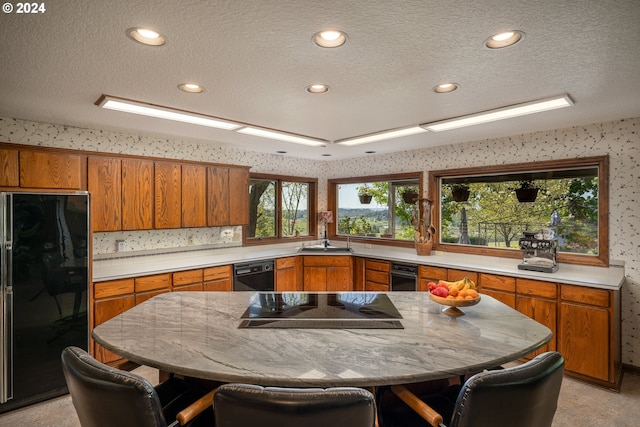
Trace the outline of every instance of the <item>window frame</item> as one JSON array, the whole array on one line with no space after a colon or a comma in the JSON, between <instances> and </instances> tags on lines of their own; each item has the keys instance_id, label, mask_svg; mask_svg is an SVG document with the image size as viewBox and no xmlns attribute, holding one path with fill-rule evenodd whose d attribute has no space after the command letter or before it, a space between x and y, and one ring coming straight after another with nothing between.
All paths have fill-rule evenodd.
<instances>
[{"instance_id":1,"label":"window frame","mask_svg":"<svg viewBox=\"0 0 640 427\"><path fill-rule=\"evenodd\" d=\"M432 199L435 207L433 221L437 229L437 237L434 241L433 249L446 252L461 253L508 258L521 258L522 254L519 250L461 245L441 242L441 191L443 178L505 174L521 174L525 172L538 172L548 170L570 169L591 166L598 168L598 255L593 255L559 252L557 256L557 261L562 263L601 266L609 266L609 156L604 156L545 161L528 163L519 163L433 171L429 171L428 178L430 199Z\"/></svg>"},{"instance_id":2,"label":"window frame","mask_svg":"<svg viewBox=\"0 0 640 427\"><path fill-rule=\"evenodd\" d=\"M317 192L318 182L318 178L256 173L250 173L250 180L270 180L276 182L276 224L277 236L271 237L251 238L247 237L247 227L243 227L242 236L243 246L248 246L272 244L301 241L317 240L318 227L317 226L317 215L318 197ZM307 198L308 202L308 225L309 235L295 237L297 236L286 237L282 235L282 182L297 182L307 184L309 187Z\"/></svg>"},{"instance_id":3,"label":"window frame","mask_svg":"<svg viewBox=\"0 0 640 427\"><path fill-rule=\"evenodd\" d=\"M397 181L411 179L417 179L419 188L418 193L420 198L424 194L423 189L423 172L412 172L392 174L368 176L328 179L328 210L335 213L334 217L337 218L337 205L338 185L345 184L370 183L384 181ZM384 238L360 236L353 235L348 237L337 234L337 220L332 223L328 224L328 236L331 240L356 242L363 243L369 243L378 245L382 245L404 247L414 247L414 240L400 240Z\"/></svg>"}]
</instances>

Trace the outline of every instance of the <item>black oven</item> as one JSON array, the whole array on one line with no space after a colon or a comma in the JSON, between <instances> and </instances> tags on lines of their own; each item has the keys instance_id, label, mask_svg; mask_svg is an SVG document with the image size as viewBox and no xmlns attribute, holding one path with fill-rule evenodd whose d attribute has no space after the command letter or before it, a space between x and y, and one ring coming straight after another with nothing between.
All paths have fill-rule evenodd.
<instances>
[{"instance_id":1,"label":"black oven","mask_svg":"<svg viewBox=\"0 0 640 427\"><path fill-rule=\"evenodd\" d=\"M393 263L391 269L391 291L417 291L417 283L418 269L417 265Z\"/></svg>"},{"instance_id":2,"label":"black oven","mask_svg":"<svg viewBox=\"0 0 640 427\"><path fill-rule=\"evenodd\" d=\"M274 292L274 260L263 260L237 264L234 265L234 270L233 291L259 291Z\"/></svg>"}]
</instances>

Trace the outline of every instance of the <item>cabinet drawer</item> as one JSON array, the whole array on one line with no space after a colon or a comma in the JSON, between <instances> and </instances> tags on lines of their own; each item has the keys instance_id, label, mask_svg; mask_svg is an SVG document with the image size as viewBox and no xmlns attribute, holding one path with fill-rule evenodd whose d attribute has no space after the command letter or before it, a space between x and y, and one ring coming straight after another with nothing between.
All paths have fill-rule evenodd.
<instances>
[{"instance_id":1,"label":"cabinet drawer","mask_svg":"<svg viewBox=\"0 0 640 427\"><path fill-rule=\"evenodd\" d=\"M197 270L192 270L173 273L173 286L182 286L192 284L202 283L203 279L203 269L195 269Z\"/></svg>"},{"instance_id":2,"label":"cabinet drawer","mask_svg":"<svg viewBox=\"0 0 640 427\"><path fill-rule=\"evenodd\" d=\"M389 272L390 270L390 263L386 261L369 260L365 260L365 268L368 270L374 270L384 272Z\"/></svg>"},{"instance_id":3,"label":"cabinet drawer","mask_svg":"<svg viewBox=\"0 0 640 427\"><path fill-rule=\"evenodd\" d=\"M385 272L370 270L366 270L365 275L365 280L368 282L373 282L381 284L388 286L390 281L389 273Z\"/></svg>"},{"instance_id":4,"label":"cabinet drawer","mask_svg":"<svg viewBox=\"0 0 640 427\"><path fill-rule=\"evenodd\" d=\"M448 269L447 276L447 281L455 281L463 279L466 277L470 280L477 284L478 280L478 275L476 272L461 270L452 269Z\"/></svg>"},{"instance_id":5,"label":"cabinet drawer","mask_svg":"<svg viewBox=\"0 0 640 427\"><path fill-rule=\"evenodd\" d=\"M100 299L107 298L121 295L132 294L134 291L134 279L132 278L130 279L125 279L109 281L94 283L94 299Z\"/></svg>"},{"instance_id":6,"label":"cabinet drawer","mask_svg":"<svg viewBox=\"0 0 640 427\"><path fill-rule=\"evenodd\" d=\"M426 279L430 281L445 280L447 279L447 268L438 267L424 266L419 266L419 277Z\"/></svg>"},{"instance_id":7,"label":"cabinet drawer","mask_svg":"<svg viewBox=\"0 0 640 427\"><path fill-rule=\"evenodd\" d=\"M561 285L561 296L562 300L603 307L610 307L610 291L602 289L597 289L568 285Z\"/></svg>"},{"instance_id":8,"label":"cabinet drawer","mask_svg":"<svg viewBox=\"0 0 640 427\"><path fill-rule=\"evenodd\" d=\"M515 292L516 287L515 284L515 278L481 273L479 276L479 280L478 284L482 289L486 289L484 288L508 292Z\"/></svg>"},{"instance_id":9,"label":"cabinet drawer","mask_svg":"<svg viewBox=\"0 0 640 427\"><path fill-rule=\"evenodd\" d=\"M220 266L205 268L203 274L203 279L205 282L208 281L231 278L232 274L232 265L224 265Z\"/></svg>"},{"instance_id":10,"label":"cabinet drawer","mask_svg":"<svg viewBox=\"0 0 640 427\"><path fill-rule=\"evenodd\" d=\"M516 279L516 293L520 295L538 296L538 297L554 299L557 297L557 285L554 283L525 279Z\"/></svg>"},{"instance_id":11,"label":"cabinet drawer","mask_svg":"<svg viewBox=\"0 0 640 427\"><path fill-rule=\"evenodd\" d=\"M390 286L374 282L366 281L365 284L365 291L382 292L389 292L390 290Z\"/></svg>"},{"instance_id":12,"label":"cabinet drawer","mask_svg":"<svg viewBox=\"0 0 640 427\"><path fill-rule=\"evenodd\" d=\"M135 292L143 292L152 290L165 289L169 289L171 282L171 273L162 274L149 276L139 277L135 278ZM135 303L138 303L137 299Z\"/></svg>"},{"instance_id":13,"label":"cabinet drawer","mask_svg":"<svg viewBox=\"0 0 640 427\"><path fill-rule=\"evenodd\" d=\"M331 256L319 255L317 256L304 256L304 265L307 266L330 267L349 267L351 264L351 256Z\"/></svg>"},{"instance_id":14,"label":"cabinet drawer","mask_svg":"<svg viewBox=\"0 0 640 427\"><path fill-rule=\"evenodd\" d=\"M297 257L287 257L285 258L279 258L275 260L275 265L276 269L294 268L296 265L296 261Z\"/></svg>"}]
</instances>

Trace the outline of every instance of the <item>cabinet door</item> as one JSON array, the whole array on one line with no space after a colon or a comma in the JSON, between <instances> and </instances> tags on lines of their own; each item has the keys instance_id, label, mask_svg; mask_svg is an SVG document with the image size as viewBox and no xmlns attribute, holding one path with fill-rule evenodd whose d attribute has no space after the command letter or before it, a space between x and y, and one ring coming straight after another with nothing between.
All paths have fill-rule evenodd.
<instances>
[{"instance_id":1,"label":"cabinet door","mask_svg":"<svg viewBox=\"0 0 640 427\"><path fill-rule=\"evenodd\" d=\"M135 304L134 295L128 295L122 297L97 301L94 304L94 322L96 326L134 307ZM121 359L121 357L105 349L97 343L94 343L94 357L101 362L106 363Z\"/></svg>"},{"instance_id":2,"label":"cabinet door","mask_svg":"<svg viewBox=\"0 0 640 427\"><path fill-rule=\"evenodd\" d=\"M229 181L229 168L221 167L208 167L207 170L207 223L208 226L224 226L230 224L230 207L229 202L230 198ZM249 208L248 202L245 209ZM232 195L236 198L236 193Z\"/></svg>"},{"instance_id":3,"label":"cabinet door","mask_svg":"<svg viewBox=\"0 0 640 427\"><path fill-rule=\"evenodd\" d=\"M560 308L559 341L558 339L559 350L565 358L565 370L588 376L605 381L613 381L613 372L610 379L610 356L611 338L609 333L610 317L608 309L576 304L562 301Z\"/></svg>"},{"instance_id":4,"label":"cabinet door","mask_svg":"<svg viewBox=\"0 0 640 427\"><path fill-rule=\"evenodd\" d=\"M19 186L19 182L18 151L11 149L0 149L0 186L17 187Z\"/></svg>"},{"instance_id":5,"label":"cabinet door","mask_svg":"<svg viewBox=\"0 0 640 427\"><path fill-rule=\"evenodd\" d=\"M480 273L478 279L478 292L491 296L505 304L513 308L516 308L515 283L516 282L515 278L511 277Z\"/></svg>"},{"instance_id":6,"label":"cabinet door","mask_svg":"<svg viewBox=\"0 0 640 427\"><path fill-rule=\"evenodd\" d=\"M304 291L317 292L322 292L327 290L327 267L310 267L304 266L304 276L303 280L304 284Z\"/></svg>"},{"instance_id":7,"label":"cabinet door","mask_svg":"<svg viewBox=\"0 0 640 427\"><path fill-rule=\"evenodd\" d=\"M229 199L229 208L230 214L229 221L230 225L249 225L249 172L247 169L233 168L229 168L229 194L232 195Z\"/></svg>"},{"instance_id":8,"label":"cabinet door","mask_svg":"<svg viewBox=\"0 0 640 427\"><path fill-rule=\"evenodd\" d=\"M553 334L552 338L547 344L528 356L530 358L547 351L556 351L556 335L557 313L557 303L554 301L520 295L516 295L516 310L544 325L548 327Z\"/></svg>"},{"instance_id":9,"label":"cabinet door","mask_svg":"<svg viewBox=\"0 0 640 427\"><path fill-rule=\"evenodd\" d=\"M121 194L121 159L102 157L90 157L88 160L88 189L92 196L91 203L91 221L93 232L108 231L120 231L122 228L121 217L122 201Z\"/></svg>"},{"instance_id":10,"label":"cabinet door","mask_svg":"<svg viewBox=\"0 0 640 427\"><path fill-rule=\"evenodd\" d=\"M275 289L278 292L293 291L301 291L303 290L301 277L299 278L299 256L291 256L293 257L279 258L275 260Z\"/></svg>"},{"instance_id":11,"label":"cabinet door","mask_svg":"<svg viewBox=\"0 0 640 427\"><path fill-rule=\"evenodd\" d=\"M338 292L353 291L353 284L352 273L351 268L347 267L328 267L326 274L326 290L333 292Z\"/></svg>"},{"instance_id":12,"label":"cabinet door","mask_svg":"<svg viewBox=\"0 0 640 427\"><path fill-rule=\"evenodd\" d=\"M182 227L204 227L207 225L206 216L206 175L207 167L195 165L182 165Z\"/></svg>"},{"instance_id":13,"label":"cabinet door","mask_svg":"<svg viewBox=\"0 0 640 427\"><path fill-rule=\"evenodd\" d=\"M121 164L122 172L122 230L144 230L153 228L153 214L154 186L153 182L154 166L152 161L148 161L127 159L123 159Z\"/></svg>"},{"instance_id":14,"label":"cabinet door","mask_svg":"<svg viewBox=\"0 0 640 427\"><path fill-rule=\"evenodd\" d=\"M478 282L478 273L470 271L452 269L448 269L447 274L447 281L455 281L463 279L466 277L470 280L477 284Z\"/></svg>"},{"instance_id":15,"label":"cabinet door","mask_svg":"<svg viewBox=\"0 0 640 427\"><path fill-rule=\"evenodd\" d=\"M222 265L224 266L209 267L204 269L203 276L203 291L232 291L232 265Z\"/></svg>"},{"instance_id":16,"label":"cabinet door","mask_svg":"<svg viewBox=\"0 0 640 427\"><path fill-rule=\"evenodd\" d=\"M172 282L173 288L186 286L189 285L200 285L200 290L202 290L203 276L203 269L193 269L195 270L182 271L173 273L173 277Z\"/></svg>"},{"instance_id":17,"label":"cabinet door","mask_svg":"<svg viewBox=\"0 0 640 427\"><path fill-rule=\"evenodd\" d=\"M181 195L182 187L181 180L181 165L176 163L162 162L156 162L154 166L154 225L156 229L160 229L181 228Z\"/></svg>"},{"instance_id":18,"label":"cabinet door","mask_svg":"<svg viewBox=\"0 0 640 427\"><path fill-rule=\"evenodd\" d=\"M20 187L67 189L79 190L83 188L83 182L82 178L83 174L83 160L87 157L71 154L59 154L26 150L19 152L20 165Z\"/></svg>"}]
</instances>

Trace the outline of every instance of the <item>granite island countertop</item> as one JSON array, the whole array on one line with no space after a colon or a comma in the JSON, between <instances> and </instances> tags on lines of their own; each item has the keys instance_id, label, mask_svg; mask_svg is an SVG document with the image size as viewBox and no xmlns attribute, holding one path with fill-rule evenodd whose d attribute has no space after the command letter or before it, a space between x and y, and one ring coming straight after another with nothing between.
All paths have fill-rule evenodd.
<instances>
[{"instance_id":1,"label":"granite island countertop","mask_svg":"<svg viewBox=\"0 0 640 427\"><path fill-rule=\"evenodd\" d=\"M352 244L353 253L312 252L308 253L299 253L300 244L280 244L244 247L221 247L173 251L169 250L150 253L126 253L95 257L93 263L93 278L94 282L208 267L257 260L286 257L295 255L316 256L355 256L439 267L452 268L478 272L547 281L612 290L619 290L624 282L624 266L599 267L561 263L556 273L545 273L521 270L517 269L520 259L473 255L434 251L431 256L418 256L414 248L403 248L379 245Z\"/></svg>"},{"instance_id":2,"label":"granite island countertop","mask_svg":"<svg viewBox=\"0 0 640 427\"><path fill-rule=\"evenodd\" d=\"M97 326L93 331L93 338L106 348L134 362L181 375L223 382L241 382L264 385L301 387L316 386L373 386L427 381L478 372L519 358L542 346L552 338L552 332L546 327L488 296L483 295L479 304L463 308L464 316L450 317L442 312L442 306L432 301L426 293L386 293L402 316L403 329L309 329L239 328L242 313L258 294L250 292L179 292L159 295ZM358 298L376 298L377 293L357 293Z\"/></svg>"}]
</instances>

